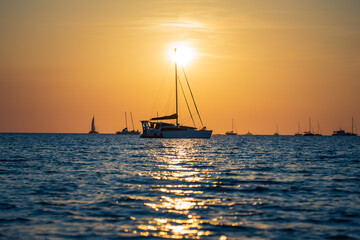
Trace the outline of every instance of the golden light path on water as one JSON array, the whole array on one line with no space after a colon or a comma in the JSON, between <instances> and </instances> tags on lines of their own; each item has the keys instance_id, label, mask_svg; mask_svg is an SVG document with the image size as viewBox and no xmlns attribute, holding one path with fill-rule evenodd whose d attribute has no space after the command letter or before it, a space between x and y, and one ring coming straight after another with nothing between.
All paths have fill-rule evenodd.
<instances>
[{"instance_id":1,"label":"golden light path on water","mask_svg":"<svg viewBox=\"0 0 360 240\"><path fill-rule=\"evenodd\" d=\"M125 231L138 236L144 236L175 239L227 239L233 237L236 232L245 229L261 229L266 230L270 229L272 225L256 221L249 221L249 217L256 213L256 209L263 204L261 198L250 197L246 194L232 194L241 188L240 184L234 185L232 181L236 178L245 182L254 177L250 174L242 175L238 165L242 162L229 160L228 162L221 162L217 161L218 150L209 149L203 140L193 140L189 139L181 140L173 140L159 141L157 146L149 150L149 162L153 163L152 170L142 173L151 178L144 186L151 192L145 197L139 197L144 207L148 208L143 216L131 217L134 223L133 228L129 225ZM237 172L236 176L232 175L228 177L225 172L233 168ZM226 236L226 229L230 230L229 236Z\"/></svg>"},{"instance_id":2,"label":"golden light path on water","mask_svg":"<svg viewBox=\"0 0 360 240\"><path fill-rule=\"evenodd\" d=\"M196 158L197 153L194 146L196 142L189 140L176 140L165 142L165 151L160 154L154 153L159 163L159 170L151 173L152 178L167 184L159 185L154 186L154 190L160 192L161 196L160 201L143 203L148 207L162 214L158 215L170 217L155 217L146 224L137 226L143 236L149 236L178 239L186 238L199 239L204 236L208 236L212 233L201 229L203 221L195 212L195 210L207 209L209 205L222 202L220 199L203 199L199 198L204 191L198 190L205 184L210 184L208 180L216 178L215 174L211 169L213 168L199 167L201 165ZM219 239L227 239L224 235Z\"/></svg>"}]
</instances>

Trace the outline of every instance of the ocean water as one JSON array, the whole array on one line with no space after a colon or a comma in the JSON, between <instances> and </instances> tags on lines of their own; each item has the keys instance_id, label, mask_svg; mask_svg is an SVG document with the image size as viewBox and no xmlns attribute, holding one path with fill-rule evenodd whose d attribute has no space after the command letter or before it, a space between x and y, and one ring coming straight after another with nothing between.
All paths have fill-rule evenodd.
<instances>
[{"instance_id":1,"label":"ocean water","mask_svg":"<svg viewBox=\"0 0 360 240\"><path fill-rule=\"evenodd\" d=\"M215 136L206 140L181 139L141 139L137 136L72 134L0 134L0 239L205 239L360 239L360 137L247 136Z\"/></svg>"}]
</instances>

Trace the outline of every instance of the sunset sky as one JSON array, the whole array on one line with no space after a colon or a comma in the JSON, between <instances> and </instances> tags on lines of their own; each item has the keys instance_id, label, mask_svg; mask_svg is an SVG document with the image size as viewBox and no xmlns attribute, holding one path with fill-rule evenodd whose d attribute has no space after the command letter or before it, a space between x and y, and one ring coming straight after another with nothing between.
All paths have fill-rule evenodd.
<instances>
[{"instance_id":1,"label":"sunset sky","mask_svg":"<svg viewBox=\"0 0 360 240\"><path fill-rule=\"evenodd\" d=\"M347 131L351 130L352 115L360 131L360 0L246 0L223 0L219 1L183 0L112 0L99 1L87 0L64 0L58 1L36 0L3 0L0 4L0 132L50 132L83 133L90 131L91 118L94 114L97 130L103 133L113 133L124 128L124 112L132 112L136 129L140 129L140 121L162 114L171 114L175 111L174 94L174 67L169 53L175 47L185 46L192 50L193 59L184 66L205 125L216 133L223 133L231 128L233 118L239 133L250 131L256 134L273 134L278 123L280 134L295 134L300 121L302 130L308 130L308 120L310 116L315 132L319 121L323 134L329 134L340 126ZM192 124L185 111L179 115L184 124ZM128 113L128 124L131 129L130 118Z\"/></svg>"}]
</instances>

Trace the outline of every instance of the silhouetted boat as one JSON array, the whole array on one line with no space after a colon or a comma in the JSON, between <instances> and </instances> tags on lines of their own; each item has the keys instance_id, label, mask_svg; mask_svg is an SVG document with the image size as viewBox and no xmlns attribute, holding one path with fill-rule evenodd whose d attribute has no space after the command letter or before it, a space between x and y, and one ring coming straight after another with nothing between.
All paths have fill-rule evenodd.
<instances>
[{"instance_id":1,"label":"silhouetted boat","mask_svg":"<svg viewBox=\"0 0 360 240\"><path fill-rule=\"evenodd\" d=\"M274 135L277 136L279 135L278 130L278 123L276 126L276 133L275 131Z\"/></svg>"},{"instance_id":2,"label":"silhouetted boat","mask_svg":"<svg viewBox=\"0 0 360 240\"><path fill-rule=\"evenodd\" d=\"M320 125L318 120L318 132L313 135L316 136L322 136Z\"/></svg>"},{"instance_id":3,"label":"silhouetted boat","mask_svg":"<svg viewBox=\"0 0 360 240\"><path fill-rule=\"evenodd\" d=\"M302 136L301 132L300 123L299 121L298 126L298 132L297 132L293 135L298 136Z\"/></svg>"},{"instance_id":4,"label":"silhouetted boat","mask_svg":"<svg viewBox=\"0 0 360 240\"><path fill-rule=\"evenodd\" d=\"M132 115L132 113L130 112L132 123L133 130L131 131L128 130L127 122L127 118L126 113L125 111L125 119L126 127L121 131L117 131L116 134L125 135L137 135L141 133L139 131L135 131L134 128L133 120Z\"/></svg>"},{"instance_id":5,"label":"silhouetted boat","mask_svg":"<svg viewBox=\"0 0 360 240\"><path fill-rule=\"evenodd\" d=\"M352 116L352 129L351 133L345 131L341 129L341 126L340 129L341 130L335 131L334 130L332 136L357 136L356 132L355 134L354 131L354 120Z\"/></svg>"},{"instance_id":6,"label":"silhouetted boat","mask_svg":"<svg viewBox=\"0 0 360 240\"><path fill-rule=\"evenodd\" d=\"M224 134L229 135L237 135L237 132L234 132L234 122L232 118L232 130L230 131L228 131Z\"/></svg>"},{"instance_id":7,"label":"silhouetted boat","mask_svg":"<svg viewBox=\"0 0 360 240\"><path fill-rule=\"evenodd\" d=\"M314 136L314 133L312 131L311 120L309 116L309 131L308 132L304 132L303 136Z\"/></svg>"},{"instance_id":8,"label":"silhouetted boat","mask_svg":"<svg viewBox=\"0 0 360 240\"><path fill-rule=\"evenodd\" d=\"M167 116L151 118L149 121L141 121L142 125L143 133L139 136L142 138L210 138L212 134L212 130L206 130L205 126L199 130L195 127L185 126L179 124L178 104L178 83L177 64L175 60L175 91L176 109L176 113ZM196 104L191 90L185 74L184 73L192 98L193 102L200 120L201 124L203 125L198 109ZM175 124L171 123L163 122L157 122L160 120L175 120ZM192 119L194 124L191 112L189 111ZM176 47L175 49L175 55L176 53ZM187 103L186 97L185 99L186 103Z\"/></svg>"},{"instance_id":9,"label":"silhouetted boat","mask_svg":"<svg viewBox=\"0 0 360 240\"><path fill-rule=\"evenodd\" d=\"M94 117L92 118L91 127L91 132L90 130L89 134L98 134L98 133L95 128Z\"/></svg>"},{"instance_id":10,"label":"silhouetted boat","mask_svg":"<svg viewBox=\"0 0 360 240\"><path fill-rule=\"evenodd\" d=\"M249 136L252 136L253 135L249 130L248 132L243 135Z\"/></svg>"}]
</instances>

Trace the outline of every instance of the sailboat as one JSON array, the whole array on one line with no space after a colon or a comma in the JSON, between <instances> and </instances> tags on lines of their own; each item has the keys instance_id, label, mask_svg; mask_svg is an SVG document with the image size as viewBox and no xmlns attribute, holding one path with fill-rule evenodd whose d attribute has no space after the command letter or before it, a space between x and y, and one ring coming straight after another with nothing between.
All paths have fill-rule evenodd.
<instances>
[{"instance_id":1,"label":"sailboat","mask_svg":"<svg viewBox=\"0 0 360 240\"><path fill-rule=\"evenodd\" d=\"M321 130L320 127L319 120L318 122L318 132L313 135L318 136L322 136Z\"/></svg>"},{"instance_id":2,"label":"sailboat","mask_svg":"<svg viewBox=\"0 0 360 240\"><path fill-rule=\"evenodd\" d=\"M302 136L314 136L314 133L312 131L311 120L309 116L309 131L308 132L304 132L304 135Z\"/></svg>"},{"instance_id":3,"label":"sailboat","mask_svg":"<svg viewBox=\"0 0 360 240\"><path fill-rule=\"evenodd\" d=\"M354 119L352 116L352 129L351 133L347 132L346 132L340 128L341 129L337 131L333 131L332 137L333 136L357 136L357 133L354 133ZM356 129L356 126L355 127Z\"/></svg>"},{"instance_id":4,"label":"sailboat","mask_svg":"<svg viewBox=\"0 0 360 240\"><path fill-rule=\"evenodd\" d=\"M91 127L91 132L90 130L89 134L98 134L98 133L95 128L94 117L92 118Z\"/></svg>"},{"instance_id":5,"label":"sailboat","mask_svg":"<svg viewBox=\"0 0 360 240\"><path fill-rule=\"evenodd\" d=\"M300 123L299 121L298 126L298 132L297 132L293 135L298 136L302 136L301 132Z\"/></svg>"},{"instance_id":6,"label":"sailboat","mask_svg":"<svg viewBox=\"0 0 360 240\"><path fill-rule=\"evenodd\" d=\"M232 118L232 130L230 131L228 131L224 134L229 135L237 135L237 132L234 132L234 122Z\"/></svg>"},{"instance_id":7,"label":"sailboat","mask_svg":"<svg viewBox=\"0 0 360 240\"><path fill-rule=\"evenodd\" d=\"M132 112L130 112L132 124L133 130L131 131L128 130L127 121L127 116L125 111L125 119L126 127L121 131L117 131L116 134L129 135L137 135L141 133L139 131L135 131L133 121Z\"/></svg>"},{"instance_id":8,"label":"sailboat","mask_svg":"<svg viewBox=\"0 0 360 240\"><path fill-rule=\"evenodd\" d=\"M274 135L277 136L279 135L278 130L278 123L276 126L276 133L275 131Z\"/></svg>"},{"instance_id":9,"label":"sailboat","mask_svg":"<svg viewBox=\"0 0 360 240\"><path fill-rule=\"evenodd\" d=\"M143 132L140 136L142 138L210 138L212 134L212 130L206 130L205 126L200 129L195 128L197 127L185 126L179 124L178 101L178 80L177 67L177 63L175 60L175 91L176 113L166 116L151 118L150 120L142 121L141 120ZM202 121L191 90L189 84L188 85L189 89L197 112L201 123ZM167 120L175 120L175 124L166 122L163 122ZM176 55L176 47L174 50Z\"/></svg>"}]
</instances>

